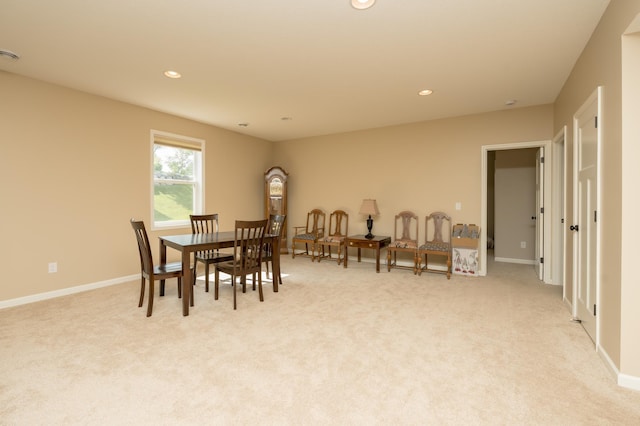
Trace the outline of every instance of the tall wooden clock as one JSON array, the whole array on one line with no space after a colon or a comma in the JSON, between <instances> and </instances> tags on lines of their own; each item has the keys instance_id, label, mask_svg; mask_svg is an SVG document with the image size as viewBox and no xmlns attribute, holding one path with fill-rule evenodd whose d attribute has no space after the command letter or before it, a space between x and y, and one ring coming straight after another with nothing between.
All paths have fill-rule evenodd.
<instances>
[{"instance_id":1,"label":"tall wooden clock","mask_svg":"<svg viewBox=\"0 0 640 426\"><path fill-rule=\"evenodd\" d=\"M287 185L288 173L281 167L275 166L268 169L265 173L265 217L267 218L272 214L287 215ZM281 249L281 253L288 253L287 242L287 228L285 223L282 230Z\"/></svg>"}]
</instances>

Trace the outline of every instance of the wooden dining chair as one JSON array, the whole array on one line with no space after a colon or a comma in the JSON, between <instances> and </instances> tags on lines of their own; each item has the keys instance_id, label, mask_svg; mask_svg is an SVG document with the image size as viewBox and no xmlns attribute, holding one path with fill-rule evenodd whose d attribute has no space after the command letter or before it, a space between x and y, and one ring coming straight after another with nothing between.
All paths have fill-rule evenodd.
<instances>
[{"instance_id":1,"label":"wooden dining chair","mask_svg":"<svg viewBox=\"0 0 640 426\"><path fill-rule=\"evenodd\" d=\"M318 240L324 236L325 228L325 212L320 209L314 209L307 213L307 221L305 226L294 226L294 235L292 238L292 258L299 256L306 256L311 257L312 262L316 259L315 251L318 246ZM304 244L304 250L296 252L296 244ZM309 246L311 246L311 254L309 251Z\"/></svg>"},{"instance_id":2,"label":"wooden dining chair","mask_svg":"<svg viewBox=\"0 0 640 426\"><path fill-rule=\"evenodd\" d=\"M339 266L345 256L343 254L341 258L343 247L346 252L345 242L348 232L348 222L349 216L344 210L335 210L330 214L329 223L328 234L318 240L318 245L322 247L323 255L318 257L318 262L320 262L322 258L332 259L331 247L335 247L337 250L337 256L335 259ZM324 247L328 247L328 253L324 254L325 252Z\"/></svg>"},{"instance_id":3,"label":"wooden dining chair","mask_svg":"<svg viewBox=\"0 0 640 426\"><path fill-rule=\"evenodd\" d=\"M233 255L228 253L220 252L219 249L212 249L195 252L194 255L194 271L192 284L195 285L196 279L197 263L200 262L204 264L205 270L205 291L209 293L209 265L233 259ZM190 219L192 231L193 234L206 233L219 233L218 213L213 214L195 215L190 215Z\"/></svg>"},{"instance_id":4,"label":"wooden dining chair","mask_svg":"<svg viewBox=\"0 0 640 426\"><path fill-rule=\"evenodd\" d=\"M279 239L281 239L282 233L284 228L284 224L286 219L286 215L272 214L269 217L266 233L271 235L275 235ZM274 245L271 241L264 244L264 251L262 256L262 260L265 264L267 275L269 274L269 263L271 263L271 271L276 271L273 265L274 257ZM273 276L272 279L277 280L279 284L282 284L282 279L280 271L277 277Z\"/></svg>"},{"instance_id":5,"label":"wooden dining chair","mask_svg":"<svg viewBox=\"0 0 640 426\"><path fill-rule=\"evenodd\" d=\"M235 225L235 237L233 251L233 260L221 262L215 264L215 299L218 300L219 290L219 273L222 272L230 275L234 293L233 299L234 311L237 307L237 288L236 277L242 277L241 282L244 294L246 291L246 276L252 275L253 279L253 291L256 287L256 275L258 283L260 302L264 301L262 285L262 276L261 271L262 259L262 255L264 247L264 237L268 219L254 221L244 221L236 220Z\"/></svg>"},{"instance_id":6,"label":"wooden dining chair","mask_svg":"<svg viewBox=\"0 0 640 426\"><path fill-rule=\"evenodd\" d=\"M451 238L451 218L446 213L440 212L434 212L425 217L425 243L418 248L418 255L416 268L419 276L424 271L429 272L444 273L449 280L451 276L452 257ZM430 268L429 263L429 256L436 256L444 259L446 263L446 268L444 271L440 269ZM421 264L424 259L424 265Z\"/></svg>"},{"instance_id":7,"label":"wooden dining chair","mask_svg":"<svg viewBox=\"0 0 640 426\"><path fill-rule=\"evenodd\" d=\"M387 267L389 272L393 268L411 269L415 273L416 269L418 242L418 231L419 233L418 216L410 211L402 211L395 216L394 229L394 239L387 248ZM402 266L397 263L397 253L407 253L411 255L413 266Z\"/></svg>"},{"instance_id":8,"label":"wooden dining chair","mask_svg":"<svg viewBox=\"0 0 640 426\"><path fill-rule=\"evenodd\" d=\"M183 275L181 262L176 262L154 265L148 237L143 221L137 221L131 218L130 223L135 233L138 245L141 267L141 286L139 303L139 307L143 306L145 287L145 281L149 280L149 296L147 312L147 318L152 315L154 292L154 283L157 279L161 281L160 292L160 296L164 296L164 280L171 278L177 278L178 288L178 297L181 298L182 294L182 279ZM191 303L193 306L193 298L191 298Z\"/></svg>"}]
</instances>

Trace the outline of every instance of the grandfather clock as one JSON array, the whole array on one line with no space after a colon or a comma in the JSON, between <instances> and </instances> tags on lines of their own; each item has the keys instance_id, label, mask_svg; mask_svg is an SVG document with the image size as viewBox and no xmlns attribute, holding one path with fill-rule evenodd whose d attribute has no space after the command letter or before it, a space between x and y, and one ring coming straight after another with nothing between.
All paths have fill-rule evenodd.
<instances>
[{"instance_id":1,"label":"grandfather clock","mask_svg":"<svg viewBox=\"0 0 640 426\"><path fill-rule=\"evenodd\" d=\"M280 167L275 166L268 169L265 173L265 217L267 218L272 214L287 215L287 179L288 173ZM287 230L285 221L282 231L281 248L280 253L288 253L287 242Z\"/></svg>"}]
</instances>

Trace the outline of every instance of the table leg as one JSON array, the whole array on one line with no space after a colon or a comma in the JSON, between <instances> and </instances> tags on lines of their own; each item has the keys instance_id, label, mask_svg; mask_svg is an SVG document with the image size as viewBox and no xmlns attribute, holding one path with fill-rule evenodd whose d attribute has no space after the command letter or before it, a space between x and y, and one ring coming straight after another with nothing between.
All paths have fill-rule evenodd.
<instances>
[{"instance_id":1,"label":"table leg","mask_svg":"<svg viewBox=\"0 0 640 426\"><path fill-rule=\"evenodd\" d=\"M348 258L348 246L345 240L344 255L344 257L343 262L344 266L342 267L347 268Z\"/></svg>"},{"instance_id":2,"label":"table leg","mask_svg":"<svg viewBox=\"0 0 640 426\"><path fill-rule=\"evenodd\" d=\"M379 244L376 248L376 272L379 273L380 271L380 248Z\"/></svg>"},{"instance_id":3,"label":"table leg","mask_svg":"<svg viewBox=\"0 0 640 426\"><path fill-rule=\"evenodd\" d=\"M358 247L357 252L357 257L359 264L361 261L361 249L362 248Z\"/></svg>"},{"instance_id":4,"label":"table leg","mask_svg":"<svg viewBox=\"0 0 640 426\"><path fill-rule=\"evenodd\" d=\"M182 265L183 269L182 286L182 296L183 312L183 316L189 316L189 307L191 300L192 283L192 279L190 265L191 253L189 250L183 249L182 252Z\"/></svg>"},{"instance_id":5,"label":"table leg","mask_svg":"<svg viewBox=\"0 0 640 426\"><path fill-rule=\"evenodd\" d=\"M163 240L160 240L160 264L165 264L166 262L166 246L163 242ZM164 296L165 284L165 280L160 280L160 296Z\"/></svg>"}]
</instances>

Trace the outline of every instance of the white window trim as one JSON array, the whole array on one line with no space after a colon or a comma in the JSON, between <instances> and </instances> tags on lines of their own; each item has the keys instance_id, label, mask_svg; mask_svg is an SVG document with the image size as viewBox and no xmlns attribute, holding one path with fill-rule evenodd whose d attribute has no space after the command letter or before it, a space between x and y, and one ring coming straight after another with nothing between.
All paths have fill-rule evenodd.
<instances>
[{"instance_id":1,"label":"white window trim","mask_svg":"<svg viewBox=\"0 0 640 426\"><path fill-rule=\"evenodd\" d=\"M195 164L196 170L195 169L196 176L201 176L201 178L196 184L196 191L200 191L199 203L196 196L196 206L194 206L194 214L202 214L205 203L205 144L205 140L181 135L157 130L151 129L150 134L150 164L149 168L150 184L150 221L152 230L163 230L190 227L190 220L171 221L167 221L160 223L156 223L154 219L154 146L156 142L163 139L169 141L174 142L179 145L182 144L186 147L191 147L199 149L201 158L199 164Z\"/></svg>"}]
</instances>

